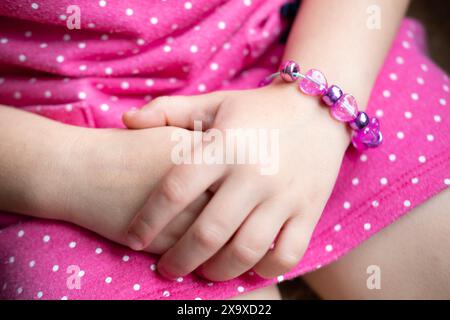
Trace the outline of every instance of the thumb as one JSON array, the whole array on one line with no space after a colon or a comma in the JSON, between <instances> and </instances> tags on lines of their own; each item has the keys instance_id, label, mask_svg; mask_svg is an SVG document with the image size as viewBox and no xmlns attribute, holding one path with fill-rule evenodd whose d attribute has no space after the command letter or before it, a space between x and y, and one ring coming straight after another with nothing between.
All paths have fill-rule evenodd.
<instances>
[{"instance_id":1,"label":"thumb","mask_svg":"<svg viewBox=\"0 0 450 320\"><path fill-rule=\"evenodd\" d=\"M139 129L164 126L174 126L193 130L195 120L202 121L202 127L208 129L212 123L218 107L224 98L224 92L217 91L212 93L192 96L165 96L159 97L143 107L141 110L135 110L124 113L123 118L124 124L130 129Z\"/></svg>"}]
</instances>

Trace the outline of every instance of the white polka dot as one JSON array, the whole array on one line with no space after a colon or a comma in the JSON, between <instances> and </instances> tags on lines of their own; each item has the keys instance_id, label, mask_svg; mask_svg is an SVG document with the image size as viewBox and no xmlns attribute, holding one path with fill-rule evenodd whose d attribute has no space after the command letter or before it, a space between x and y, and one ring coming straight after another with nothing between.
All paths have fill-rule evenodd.
<instances>
[{"instance_id":1,"label":"white polka dot","mask_svg":"<svg viewBox=\"0 0 450 320\"><path fill-rule=\"evenodd\" d=\"M8 258L8 262L11 264L15 262L15 258L16 257L12 256Z\"/></svg>"},{"instance_id":2,"label":"white polka dot","mask_svg":"<svg viewBox=\"0 0 450 320\"><path fill-rule=\"evenodd\" d=\"M129 256L128 255L124 255L122 258L123 261L125 262L129 261Z\"/></svg>"},{"instance_id":3,"label":"white polka dot","mask_svg":"<svg viewBox=\"0 0 450 320\"><path fill-rule=\"evenodd\" d=\"M375 200L372 201L372 206L376 208L377 207L379 206L379 201Z\"/></svg>"},{"instance_id":4,"label":"white polka dot","mask_svg":"<svg viewBox=\"0 0 450 320\"><path fill-rule=\"evenodd\" d=\"M395 73L391 73L389 76L389 77L392 81L396 81L398 78L397 74Z\"/></svg>"},{"instance_id":5,"label":"white polka dot","mask_svg":"<svg viewBox=\"0 0 450 320\"><path fill-rule=\"evenodd\" d=\"M404 64L404 60L403 57L399 56L397 56L396 59L396 63L401 65Z\"/></svg>"},{"instance_id":6,"label":"white polka dot","mask_svg":"<svg viewBox=\"0 0 450 320\"><path fill-rule=\"evenodd\" d=\"M402 42L402 46L406 49L409 49L410 47L410 43L409 42L405 40L405 41Z\"/></svg>"},{"instance_id":7,"label":"white polka dot","mask_svg":"<svg viewBox=\"0 0 450 320\"><path fill-rule=\"evenodd\" d=\"M86 43L82 42L81 42L79 43L78 44L78 48L83 49L86 47Z\"/></svg>"},{"instance_id":8,"label":"white polka dot","mask_svg":"<svg viewBox=\"0 0 450 320\"><path fill-rule=\"evenodd\" d=\"M166 289L163 293L164 298L165 297L169 297L170 296L170 292L167 290Z\"/></svg>"},{"instance_id":9,"label":"white polka dot","mask_svg":"<svg viewBox=\"0 0 450 320\"><path fill-rule=\"evenodd\" d=\"M32 268L36 265L36 264L35 260L31 260L29 263L29 267Z\"/></svg>"},{"instance_id":10,"label":"white polka dot","mask_svg":"<svg viewBox=\"0 0 450 320\"><path fill-rule=\"evenodd\" d=\"M421 163L425 163L426 161L426 157L424 155L420 155L422 156L419 156L418 161Z\"/></svg>"},{"instance_id":11,"label":"white polka dot","mask_svg":"<svg viewBox=\"0 0 450 320\"><path fill-rule=\"evenodd\" d=\"M87 66L85 65L80 65L79 68L80 71L85 71L87 68Z\"/></svg>"},{"instance_id":12,"label":"white polka dot","mask_svg":"<svg viewBox=\"0 0 450 320\"><path fill-rule=\"evenodd\" d=\"M109 38L110 37L106 34L102 34L104 35L101 35L100 39L103 41L107 41Z\"/></svg>"},{"instance_id":13,"label":"white polka dot","mask_svg":"<svg viewBox=\"0 0 450 320\"><path fill-rule=\"evenodd\" d=\"M71 111L73 110L73 105L71 104L66 104L65 107L66 111L70 112Z\"/></svg>"},{"instance_id":14,"label":"white polka dot","mask_svg":"<svg viewBox=\"0 0 450 320\"><path fill-rule=\"evenodd\" d=\"M62 296L60 300L68 300L68 297L66 296Z\"/></svg>"},{"instance_id":15,"label":"white polka dot","mask_svg":"<svg viewBox=\"0 0 450 320\"><path fill-rule=\"evenodd\" d=\"M41 291L40 290L37 294L37 298L40 299L43 297L43 292Z\"/></svg>"},{"instance_id":16,"label":"white polka dot","mask_svg":"<svg viewBox=\"0 0 450 320\"><path fill-rule=\"evenodd\" d=\"M171 48L169 45L165 45L163 48L163 51L167 53L171 52L172 49Z\"/></svg>"},{"instance_id":17,"label":"white polka dot","mask_svg":"<svg viewBox=\"0 0 450 320\"><path fill-rule=\"evenodd\" d=\"M21 99L22 96L21 92L17 91L16 90L13 94L13 95L16 100Z\"/></svg>"},{"instance_id":18,"label":"white polka dot","mask_svg":"<svg viewBox=\"0 0 450 320\"><path fill-rule=\"evenodd\" d=\"M411 180L411 181L413 184L417 184L419 182L419 178L415 177L414 176Z\"/></svg>"},{"instance_id":19,"label":"white polka dot","mask_svg":"<svg viewBox=\"0 0 450 320\"><path fill-rule=\"evenodd\" d=\"M48 47L48 44L46 43L41 43L40 45L40 49L41 47L43 49Z\"/></svg>"},{"instance_id":20,"label":"white polka dot","mask_svg":"<svg viewBox=\"0 0 450 320\"><path fill-rule=\"evenodd\" d=\"M394 162L396 159L396 155L394 154L390 154L389 156L389 160L392 162Z\"/></svg>"},{"instance_id":21,"label":"white polka dot","mask_svg":"<svg viewBox=\"0 0 450 320\"><path fill-rule=\"evenodd\" d=\"M418 84L423 85L425 82L423 78L422 77L418 77L416 80Z\"/></svg>"},{"instance_id":22,"label":"white polka dot","mask_svg":"<svg viewBox=\"0 0 450 320\"><path fill-rule=\"evenodd\" d=\"M231 48L231 44L229 42L225 42L227 43L224 43L223 48L225 50L229 50Z\"/></svg>"},{"instance_id":23,"label":"white polka dot","mask_svg":"<svg viewBox=\"0 0 450 320\"><path fill-rule=\"evenodd\" d=\"M88 22L88 27L91 28L95 28L95 24L91 22L89 24Z\"/></svg>"},{"instance_id":24,"label":"white polka dot","mask_svg":"<svg viewBox=\"0 0 450 320\"><path fill-rule=\"evenodd\" d=\"M248 7L251 6L252 2L252 0L243 0L244 5Z\"/></svg>"},{"instance_id":25,"label":"white polka dot","mask_svg":"<svg viewBox=\"0 0 450 320\"><path fill-rule=\"evenodd\" d=\"M184 7L187 11L188 10L192 9L192 3L190 2L185 2Z\"/></svg>"},{"instance_id":26,"label":"white polka dot","mask_svg":"<svg viewBox=\"0 0 450 320\"><path fill-rule=\"evenodd\" d=\"M20 288L17 288L17 294L19 294L19 295L23 292L23 288L22 287L18 287Z\"/></svg>"},{"instance_id":27,"label":"white polka dot","mask_svg":"<svg viewBox=\"0 0 450 320\"><path fill-rule=\"evenodd\" d=\"M334 227L334 231L339 232L341 229L341 225L340 224L336 224Z\"/></svg>"},{"instance_id":28,"label":"white polka dot","mask_svg":"<svg viewBox=\"0 0 450 320\"><path fill-rule=\"evenodd\" d=\"M246 290L245 289L243 286L239 286L238 285L237 290L239 293L242 293Z\"/></svg>"},{"instance_id":29,"label":"white polka dot","mask_svg":"<svg viewBox=\"0 0 450 320\"><path fill-rule=\"evenodd\" d=\"M407 110L404 114L405 118L407 119L411 119L412 117L412 113L408 111Z\"/></svg>"},{"instance_id":30,"label":"white polka dot","mask_svg":"<svg viewBox=\"0 0 450 320\"><path fill-rule=\"evenodd\" d=\"M219 29L224 30L226 27L226 23L224 21L220 21L217 26Z\"/></svg>"},{"instance_id":31,"label":"white polka dot","mask_svg":"<svg viewBox=\"0 0 450 320\"><path fill-rule=\"evenodd\" d=\"M206 85L204 84L200 84L198 85L198 89L200 92L204 92L206 89Z\"/></svg>"},{"instance_id":32,"label":"white polka dot","mask_svg":"<svg viewBox=\"0 0 450 320\"><path fill-rule=\"evenodd\" d=\"M190 52L193 53L197 53L198 51L198 47L195 45L191 45L190 48Z\"/></svg>"},{"instance_id":33,"label":"white polka dot","mask_svg":"<svg viewBox=\"0 0 450 320\"><path fill-rule=\"evenodd\" d=\"M405 200L403 203L404 206L406 207L410 207L411 206L411 202L409 200Z\"/></svg>"},{"instance_id":34,"label":"white polka dot","mask_svg":"<svg viewBox=\"0 0 450 320\"><path fill-rule=\"evenodd\" d=\"M152 271L156 271L156 264L152 264L151 263L150 268Z\"/></svg>"},{"instance_id":35,"label":"white polka dot","mask_svg":"<svg viewBox=\"0 0 450 320\"><path fill-rule=\"evenodd\" d=\"M351 206L350 202L346 201L343 203L343 204L344 209L349 209Z\"/></svg>"},{"instance_id":36,"label":"white polka dot","mask_svg":"<svg viewBox=\"0 0 450 320\"><path fill-rule=\"evenodd\" d=\"M85 92L81 91L78 93L78 98L82 100L86 99L87 95Z\"/></svg>"},{"instance_id":37,"label":"white polka dot","mask_svg":"<svg viewBox=\"0 0 450 320\"><path fill-rule=\"evenodd\" d=\"M32 32L30 31L26 31L24 34L24 36L28 38L32 36Z\"/></svg>"},{"instance_id":38,"label":"white polka dot","mask_svg":"<svg viewBox=\"0 0 450 320\"><path fill-rule=\"evenodd\" d=\"M28 59L27 58L24 54L20 54L18 57L19 61L24 62Z\"/></svg>"},{"instance_id":39,"label":"white polka dot","mask_svg":"<svg viewBox=\"0 0 450 320\"><path fill-rule=\"evenodd\" d=\"M366 154L362 154L360 157L360 159L362 162L366 162L368 160L368 156Z\"/></svg>"},{"instance_id":40,"label":"white polka dot","mask_svg":"<svg viewBox=\"0 0 450 320\"><path fill-rule=\"evenodd\" d=\"M427 140L430 142L434 141L434 136L431 134L427 134Z\"/></svg>"},{"instance_id":41,"label":"white polka dot","mask_svg":"<svg viewBox=\"0 0 450 320\"><path fill-rule=\"evenodd\" d=\"M443 106L445 106L447 103L445 99L444 98L440 98L442 99L439 99L439 103Z\"/></svg>"},{"instance_id":42,"label":"white polka dot","mask_svg":"<svg viewBox=\"0 0 450 320\"><path fill-rule=\"evenodd\" d=\"M76 247L77 243L74 241L73 241L69 243L69 247L73 249L74 248Z\"/></svg>"},{"instance_id":43,"label":"white polka dot","mask_svg":"<svg viewBox=\"0 0 450 320\"><path fill-rule=\"evenodd\" d=\"M382 117L384 114L383 110L379 109L375 111L375 113L377 117Z\"/></svg>"},{"instance_id":44,"label":"white polka dot","mask_svg":"<svg viewBox=\"0 0 450 320\"><path fill-rule=\"evenodd\" d=\"M202 300L202 298L198 297L196 297L195 300Z\"/></svg>"},{"instance_id":45,"label":"white polka dot","mask_svg":"<svg viewBox=\"0 0 450 320\"><path fill-rule=\"evenodd\" d=\"M440 115L435 115L434 117L434 121L439 123L440 121L441 123L441 119L442 120Z\"/></svg>"},{"instance_id":46,"label":"white polka dot","mask_svg":"<svg viewBox=\"0 0 450 320\"><path fill-rule=\"evenodd\" d=\"M100 0L99 2L99 6L101 7L105 7L107 4L108 3L104 0Z\"/></svg>"},{"instance_id":47,"label":"white polka dot","mask_svg":"<svg viewBox=\"0 0 450 320\"><path fill-rule=\"evenodd\" d=\"M58 265L54 265L52 268L53 273L54 272L57 272L59 270L59 266Z\"/></svg>"},{"instance_id":48,"label":"white polka dot","mask_svg":"<svg viewBox=\"0 0 450 320\"><path fill-rule=\"evenodd\" d=\"M47 90L44 92L44 96L47 98L50 98L52 95L51 91Z\"/></svg>"},{"instance_id":49,"label":"white polka dot","mask_svg":"<svg viewBox=\"0 0 450 320\"><path fill-rule=\"evenodd\" d=\"M325 249L327 252L331 252L333 250L333 246L331 244L327 244L329 245L326 245Z\"/></svg>"},{"instance_id":50,"label":"white polka dot","mask_svg":"<svg viewBox=\"0 0 450 320\"><path fill-rule=\"evenodd\" d=\"M65 34L63 37L63 40L66 41L70 41L71 40L71 36L69 34Z\"/></svg>"},{"instance_id":51,"label":"white polka dot","mask_svg":"<svg viewBox=\"0 0 450 320\"><path fill-rule=\"evenodd\" d=\"M444 184L448 186L450 186L450 178L446 178L445 180L444 178Z\"/></svg>"},{"instance_id":52,"label":"white polka dot","mask_svg":"<svg viewBox=\"0 0 450 320\"><path fill-rule=\"evenodd\" d=\"M386 177L382 177L380 180L380 184L382 185L386 185L388 183L388 179Z\"/></svg>"},{"instance_id":53,"label":"white polka dot","mask_svg":"<svg viewBox=\"0 0 450 320\"><path fill-rule=\"evenodd\" d=\"M352 179L352 184L355 186L359 184L359 179L356 177Z\"/></svg>"},{"instance_id":54,"label":"white polka dot","mask_svg":"<svg viewBox=\"0 0 450 320\"><path fill-rule=\"evenodd\" d=\"M112 278L108 276L108 277L105 278L105 282L109 284L110 283L112 282Z\"/></svg>"},{"instance_id":55,"label":"white polka dot","mask_svg":"<svg viewBox=\"0 0 450 320\"><path fill-rule=\"evenodd\" d=\"M412 93L411 95L411 99L415 101L419 100L419 96L418 93Z\"/></svg>"},{"instance_id":56,"label":"white polka dot","mask_svg":"<svg viewBox=\"0 0 450 320\"><path fill-rule=\"evenodd\" d=\"M425 64L421 64L421 69L425 72L429 71L428 70L428 66Z\"/></svg>"},{"instance_id":57,"label":"white polka dot","mask_svg":"<svg viewBox=\"0 0 450 320\"><path fill-rule=\"evenodd\" d=\"M125 90L129 88L129 83L125 81L121 83L121 88Z\"/></svg>"},{"instance_id":58,"label":"white polka dot","mask_svg":"<svg viewBox=\"0 0 450 320\"><path fill-rule=\"evenodd\" d=\"M63 14L62 13L59 17L60 20L65 21L67 18L67 16Z\"/></svg>"},{"instance_id":59,"label":"white polka dot","mask_svg":"<svg viewBox=\"0 0 450 320\"><path fill-rule=\"evenodd\" d=\"M132 16L134 12L133 9L129 8L127 8L125 12L127 16Z\"/></svg>"},{"instance_id":60,"label":"white polka dot","mask_svg":"<svg viewBox=\"0 0 450 320\"><path fill-rule=\"evenodd\" d=\"M214 62L210 64L210 69L214 71L218 70L219 66L217 63Z\"/></svg>"},{"instance_id":61,"label":"white polka dot","mask_svg":"<svg viewBox=\"0 0 450 320\"><path fill-rule=\"evenodd\" d=\"M367 231L371 229L371 224L369 223L365 223L364 225L364 229Z\"/></svg>"},{"instance_id":62,"label":"white polka dot","mask_svg":"<svg viewBox=\"0 0 450 320\"><path fill-rule=\"evenodd\" d=\"M179 277L175 280L180 283L183 282L184 278L183 280L183 277Z\"/></svg>"},{"instance_id":63,"label":"white polka dot","mask_svg":"<svg viewBox=\"0 0 450 320\"><path fill-rule=\"evenodd\" d=\"M277 275L277 281L280 282L284 281L284 276L283 275L279 275L278 277Z\"/></svg>"},{"instance_id":64,"label":"white polka dot","mask_svg":"<svg viewBox=\"0 0 450 320\"><path fill-rule=\"evenodd\" d=\"M48 243L50 241L51 237L49 235L45 235L42 240L44 241L42 242Z\"/></svg>"},{"instance_id":65,"label":"white polka dot","mask_svg":"<svg viewBox=\"0 0 450 320\"><path fill-rule=\"evenodd\" d=\"M36 3L32 3L31 6L31 8L35 10L39 9L39 5Z\"/></svg>"},{"instance_id":66,"label":"white polka dot","mask_svg":"<svg viewBox=\"0 0 450 320\"><path fill-rule=\"evenodd\" d=\"M397 131L397 138L400 139L404 139L405 136L403 132L399 131L398 133Z\"/></svg>"},{"instance_id":67,"label":"white polka dot","mask_svg":"<svg viewBox=\"0 0 450 320\"><path fill-rule=\"evenodd\" d=\"M158 18L156 17L151 17L150 19L150 23L154 25L156 25L158 22Z\"/></svg>"},{"instance_id":68,"label":"white polka dot","mask_svg":"<svg viewBox=\"0 0 450 320\"><path fill-rule=\"evenodd\" d=\"M101 254L102 252L102 248L99 247L95 249L95 253L97 254Z\"/></svg>"},{"instance_id":69,"label":"white polka dot","mask_svg":"<svg viewBox=\"0 0 450 320\"><path fill-rule=\"evenodd\" d=\"M24 230L19 230L17 234L18 237L23 237L25 233Z\"/></svg>"},{"instance_id":70,"label":"white polka dot","mask_svg":"<svg viewBox=\"0 0 450 320\"><path fill-rule=\"evenodd\" d=\"M383 91L383 95L385 98L389 98L391 96L391 92L389 90L385 90Z\"/></svg>"},{"instance_id":71,"label":"white polka dot","mask_svg":"<svg viewBox=\"0 0 450 320\"><path fill-rule=\"evenodd\" d=\"M85 271L84 270L80 270L78 273L78 277L83 277L85 275Z\"/></svg>"},{"instance_id":72,"label":"white polka dot","mask_svg":"<svg viewBox=\"0 0 450 320\"><path fill-rule=\"evenodd\" d=\"M1 44L5 44L8 43L8 39L6 38L1 38L0 41Z\"/></svg>"},{"instance_id":73,"label":"white polka dot","mask_svg":"<svg viewBox=\"0 0 450 320\"><path fill-rule=\"evenodd\" d=\"M443 84L443 89L445 92L449 92L449 86L445 84Z\"/></svg>"}]
</instances>

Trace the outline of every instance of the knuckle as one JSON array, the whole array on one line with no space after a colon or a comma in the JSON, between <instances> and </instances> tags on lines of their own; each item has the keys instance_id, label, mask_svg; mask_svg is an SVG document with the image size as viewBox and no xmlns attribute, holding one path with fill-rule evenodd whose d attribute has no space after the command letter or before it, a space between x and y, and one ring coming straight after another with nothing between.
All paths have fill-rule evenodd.
<instances>
[{"instance_id":1,"label":"knuckle","mask_svg":"<svg viewBox=\"0 0 450 320\"><path fill-rule=\"evenodd\" d=\"M257 263L261 255L259 250L257 248L245 245L240 244L236 244L231 247L231 254L232 258L240 264L246 266L252 266Z\"/></svg>"},{"instance_id":2,"label":"knuckle","mask_svg":"<svg viewBox=\"0 0 450 320\"><path fill-rule=\"evenodd\" d=\"M196 228L193 232L193 237L195 242L202 247L209 250L214 250L218 248L222 245L223 241L223 237L220 232L218 232L217 228L214 228L210 226L208 227L200 227Z\"/></svg>"},{"instance_id":3,"label":"knuckle","mask_svg":"<svg viewBox=\"0 0 450 320\"><path fill-rule=\"evenodd\" d=\"M183 182L176 176L170 175L162 181L161 186L161 192L163 196L170 202L177 204L181 204L185 202L186 198L186 189Z\"/></svg>"}]
</instances>

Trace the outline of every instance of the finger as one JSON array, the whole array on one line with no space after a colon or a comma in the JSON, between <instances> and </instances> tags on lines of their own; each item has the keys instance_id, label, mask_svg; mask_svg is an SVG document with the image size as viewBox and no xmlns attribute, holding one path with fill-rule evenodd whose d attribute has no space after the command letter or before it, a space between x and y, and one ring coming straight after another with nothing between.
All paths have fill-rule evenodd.
<instances>
[{"instance_id":1,"label":"finger","mask_svg":"<svg viewBox=\"0 0 450 320\"><path fill-rule=\"evenodd\" d=\"M235 278L250 269L262 259L269 249L287 218L291 211L287 204L287 202L273 199L265 202L258 206L250 215L237 232L232 241L223 248L212 258L200 267L200 275L208 279L215 281L223 281Z\"/></svg>"},{"instance_id":2,"label":"finger","mask_svg":"<svg viewBox=\"0 0 450 320\"><path fill-rule=\"evenodd\" d=\"M218 91L213 93L191 96L166 96L158 97L140 110L134 110L124 113L123 118L124 124L130 129L139 129L163 126L174 126L194 130L194 120L202 121L204 129L208 129L212 123L217 109L224 97L224 92Z\"/></svg>"},{"instance_id":3,"label":"finger","mask_svg":"<svg viewBox=\"0 0 450 320\"><path fill-rule=\"evenodd\" d=\"M273 278L288 272L298 264L307 248L311 236L314 228L311 224L305 223L305 220L299 215L297 215L287 221L280 233L276 241L274 249L270 250L258 264L254 268L255 272L262 277L267 278Z\"/></svg>"},{"instance_id":4,"label":"finger","mask_svg":"<svg viewBox=\"0 0 450 320\"><path fill-rule=\"evenodd\" d=\"M159 261L158 268L161 274L169 278L186 275L194 270L217 252L230 239L241 224L257 204L260 200L261 196L256 187L243 186L242 180L237 177L230 178L226 179L215 195L205 208L196 221L186 233Z\"/></svg>"},{"instance_id":5,"label":"finger","mask_svg":"<svg viewBox=\"0 0 450 320\"><path fill-rule=\"evenodd\" d=\"M154 239L171 220L204 192L224 173L226 167L218 165L207 165L183 164L172 168L166 176L160 181L151 194L149 198L133 220L129 228L126 242L133 250L141 250L149 245Z\"/></svg>"},{"instance_id":6,"label":"finger","mask_svg":"<svg viewBox=\"0 0 450 320\"><path fill-rule=\"evenodd\" d=\"M194 222L211 198L210 192L206 192L201 195L169 223L153 241L144 250L151 253L158 254L162 254L175 244Z\"/></svg>"}]
</instances>

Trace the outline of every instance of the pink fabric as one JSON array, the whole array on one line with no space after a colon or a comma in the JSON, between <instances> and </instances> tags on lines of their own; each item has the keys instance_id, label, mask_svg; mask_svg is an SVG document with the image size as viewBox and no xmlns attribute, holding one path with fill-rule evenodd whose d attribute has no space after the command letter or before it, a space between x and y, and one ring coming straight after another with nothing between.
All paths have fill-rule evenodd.
<instances>
[{"instance_id":1,"label":"pink fabric","mask_svg":"<svg viewBox=\"0 0 450 320\"><path fill-rule=\"evenodd\" d=\"M334 190L314 234L306 255L294 270L275 279L265 280L250 272L234 280L220 283L209 283L192 275L173 281L164 280L154 270L156 256L134 252L75 226L58 222L28 219L17 222L17 217L2 215L0 237L0 299L164 299L225 298L303 274L334 261L362 242L450 184L449 78L425 55L424 31L417 22L405 20L382 69L368 105L368 112L381 118L385 142L381 148L360 154L351 149L347 152ZM227 88L254 88L261 78L276 69L283 49L277 40L282 27L278 11L284 0L263 0L121 1L76 1L81 9L81 30L68 30L65 26L66 7L73 1L27 0L2 0L0 4L0 103L25 109L62 122L89 127L122 127L120 118L123 111L136 107L161 94L191 94ZM67 284L70 272L79 274L80 289L70 289ZM70 265L79 266L80 270L67 270Z\"/></svg>"}]
</instances>

